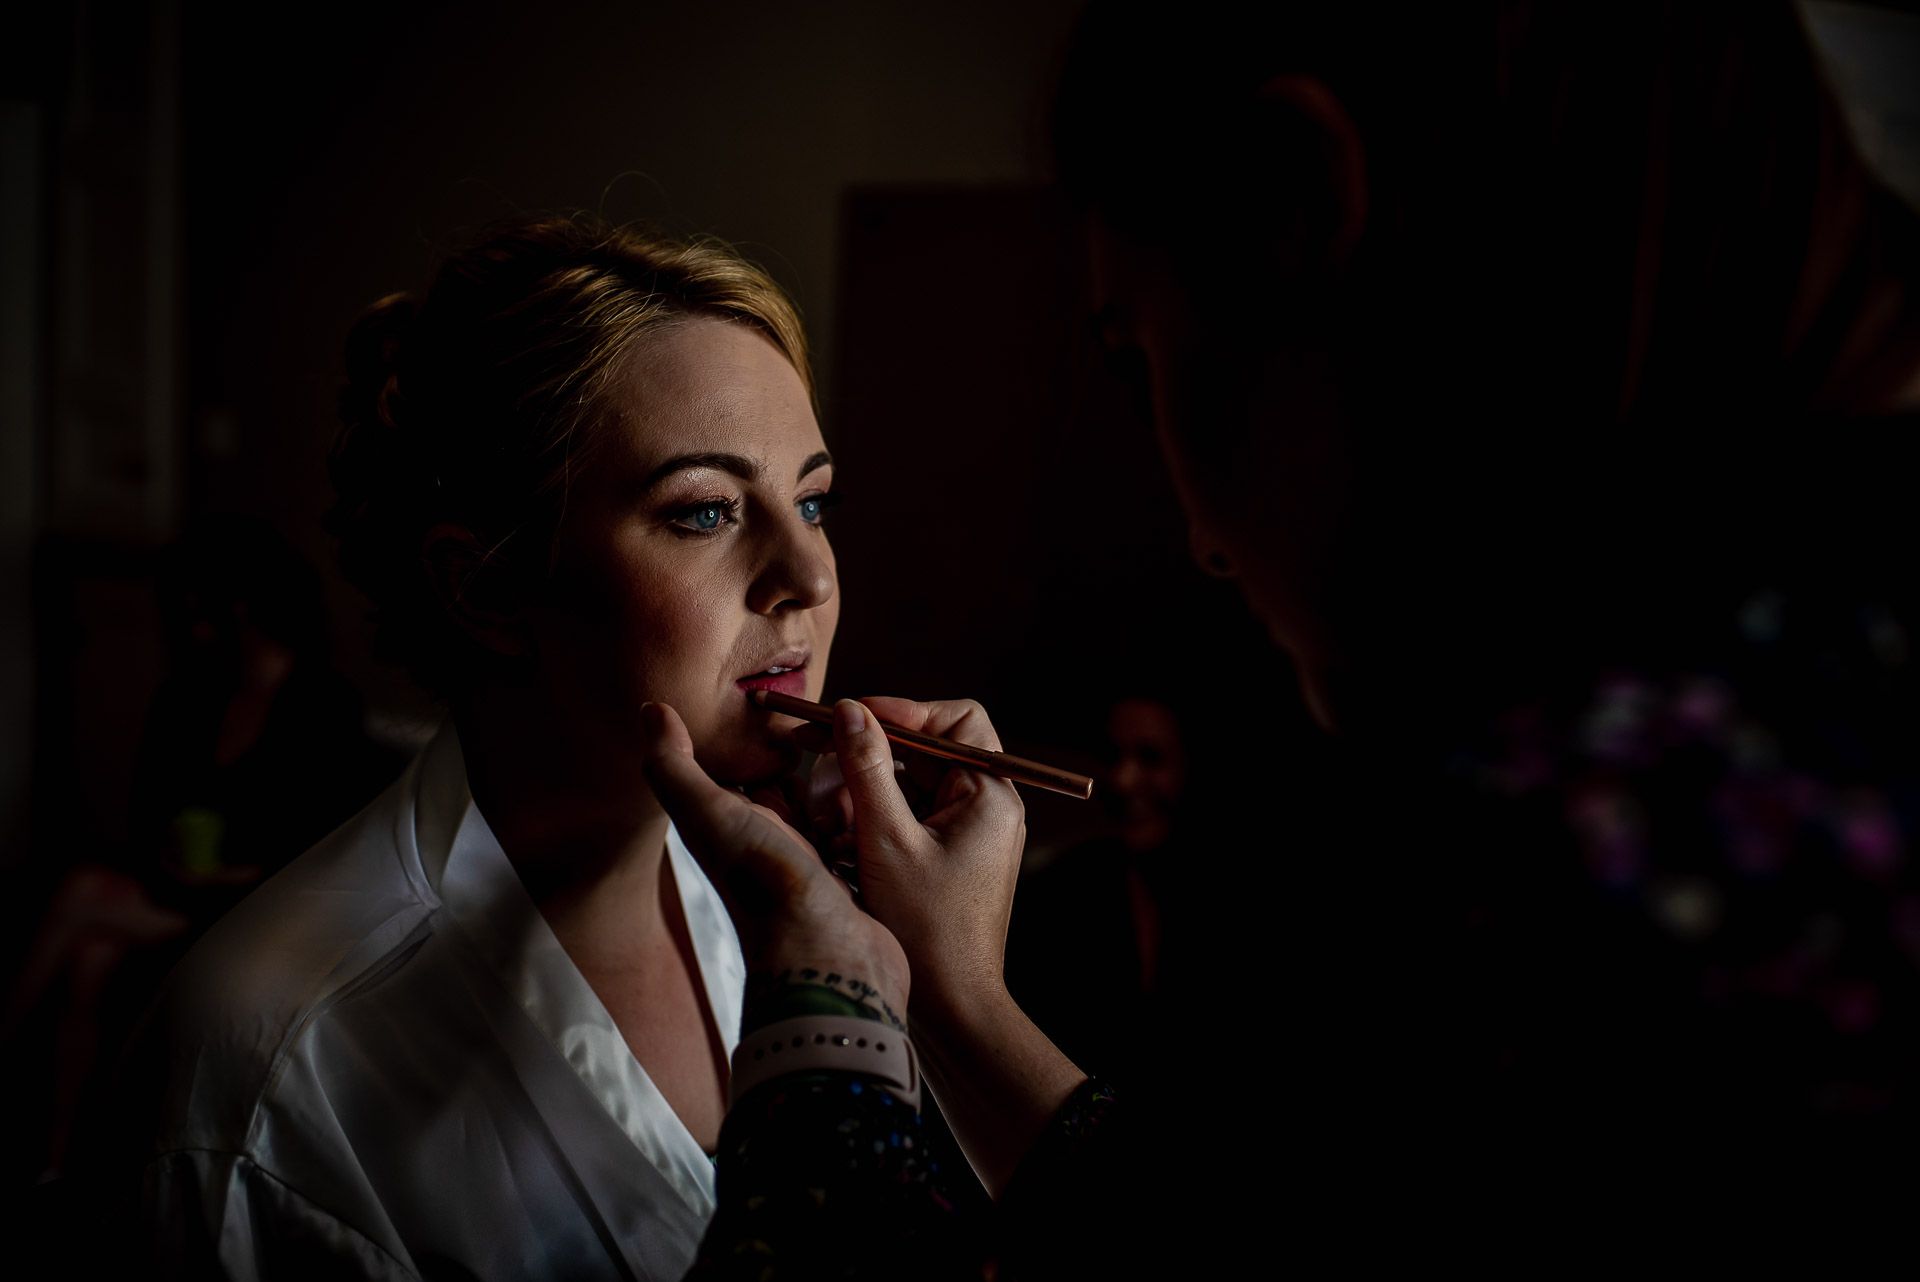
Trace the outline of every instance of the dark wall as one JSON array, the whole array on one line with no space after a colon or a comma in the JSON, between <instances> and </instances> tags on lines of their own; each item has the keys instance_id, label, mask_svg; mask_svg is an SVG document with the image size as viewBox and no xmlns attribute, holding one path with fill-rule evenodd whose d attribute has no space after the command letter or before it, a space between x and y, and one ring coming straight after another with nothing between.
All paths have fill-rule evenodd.
<instances>
[{"instance_id":1,"label":"dark wall","mask_svg":"<svg viewBox=\"0 0 1920 1282\"><path fill-rule=\"evenodd\" d=\"M340 343L356 312L379 295L422 283L438 251L470 228L515 210L583 208L726 237L767 267L798 300L815 343L829 436L837 407L841 194L852 184L907 183L965 186L1036 182L1044 166L1035 128L1055 50L1078 4L999 2L958 7L886 4L673 6L629 4L334 6L293 44L249 30L250 21L189 6L183 38L189 361L186 427L194 504L272 512L317 559L327 554L316 524L328 496L322 471ZM343 653L384 701L403 701L407 693L364 662L353 597L336 591ZM930 288L915 305L932 312L944 305Z\"/></svg>"}]
</instances>

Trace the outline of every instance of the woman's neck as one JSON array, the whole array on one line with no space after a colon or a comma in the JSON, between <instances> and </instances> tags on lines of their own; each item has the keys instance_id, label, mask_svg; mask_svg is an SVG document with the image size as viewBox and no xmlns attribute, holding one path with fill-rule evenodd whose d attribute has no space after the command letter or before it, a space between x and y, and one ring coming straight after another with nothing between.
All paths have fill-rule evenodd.
<instances>
[{"instance_id":1,"label":"woman's neck","mask_svg":"<svg viewBox=\"0 0 1920 1282\"><path fill-rule=\"evenodd\" d=\"M600 750L563 730L548 708L517 691L480 693L455 712L470 786L475 802L542 915L573 952L576 941L610 964L619 964L615 953L641 949L664 938L665 922L662 873L669 820L635 767L628 768L619 752Z\"/></svg>"}]
</instances>

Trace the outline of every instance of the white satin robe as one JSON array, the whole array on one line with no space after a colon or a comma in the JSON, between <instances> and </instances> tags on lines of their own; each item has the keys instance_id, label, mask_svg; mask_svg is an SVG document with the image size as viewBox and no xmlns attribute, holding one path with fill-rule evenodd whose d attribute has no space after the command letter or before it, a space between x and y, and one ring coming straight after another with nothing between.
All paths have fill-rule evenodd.
<instances>
[{"instance_id":1,"label":"white satin robe","mask_svg":"<svg viewBox=\"0 0 1920 1282\"><path fill-rule=\"evenodd\" d=\"M143 1211L164 1271L247 1279L310 1276L677 1279L690 1265L714 1204L714 1167L631 1053L612 1020L535 908L469 793L459 743L450 723L392 787L357 817L251 895L196 946L174 977L149 1038L145 1088L157 1093L158 1131L145 1168ZM719 896L673 832L667 844L710 1007L730 1055L737 1039L745 965Z\"/></svg>"}]
</instances>

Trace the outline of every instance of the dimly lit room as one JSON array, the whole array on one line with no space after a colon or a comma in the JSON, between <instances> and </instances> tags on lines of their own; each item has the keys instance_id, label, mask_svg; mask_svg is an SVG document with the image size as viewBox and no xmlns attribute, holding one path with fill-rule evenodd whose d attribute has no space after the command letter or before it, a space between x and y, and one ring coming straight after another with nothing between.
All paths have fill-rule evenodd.
<instances>
[{"instance_id":1,"label":"dimly lit room","mask_svg":"<svg viewBox=\"0 0 1920 1282\"><path fill-rule=\"evenodd\" d=\"M1758 1206L1817 1229L1856 1179L1920 1141L1920 503L1920 9L1866 0L1399 7L1057 0L332 5L296 12L166 0L59 0L20 11L0 52L0 877L5 879L5 1198L21 1255L107 1275L242 1278L1194 1278L1313 1260L1561 1268L1685 1205L1688 1233L1759 1248Z\"/></svg>"}]
</instances>

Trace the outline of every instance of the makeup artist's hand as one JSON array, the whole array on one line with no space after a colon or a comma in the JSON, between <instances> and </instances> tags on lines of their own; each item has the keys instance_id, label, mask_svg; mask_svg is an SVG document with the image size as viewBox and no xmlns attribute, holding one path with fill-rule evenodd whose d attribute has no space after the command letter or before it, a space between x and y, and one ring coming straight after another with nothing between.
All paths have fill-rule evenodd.
<instances>
[{"instance_id":1,"label":"makeup artist's hand","mask_svg":"<svg viewBox=\"0 0 1920 1282\"><path fill-rule=\"evenodd\" d=\"M1030 1148L1085 1076L1020 1009L1004 987L1005 942L1025 835L1024 805L1011 783L914 753L904 753L900 772L874 714L895 725L996 750L1002 745L983 707L970 701L921 703L892 697L837 703L831 755L818 762L809 808L817 832L851 817L851 835L833 843L850 849L857 862L863 906L893 931L913 967L914 995L910 1030L928 1080L970 1164L991 1194L999 1197Z\"/></svg>"},{"instance_id":2,"label":"makeup artist's hand","mask_svg":"<svg viewBox=\"0 0 1920 1282\"><path fill-rule=\"evenodd\" d=\"M919 702L895 697L838 702L830 752L816 764L805 802L816 836L827 836L832 854L856 860L863 907L892 930L912 965L917 1006L949 1008L1003 997L1006 936L1025 837L1024 805L1012 783L915 753L901 753L905 768L896 772L894 752L875 720L876 715L894 725L997 750L1002 744L984 708L972 701Z\"/></svg>"},{"instance_id":3,"label":"makeup artist's hand","mask_svg":"<svg viewBox=\"0 0 1920 1282\"><path fill-rule=\"evenodd\" d=\"M813 848L775 807L755 802L714 782L696 762L688 730L671 706L648 704L640 715L648 747L643 766L649 782L691 852L720 893L738 932L751 980L774 981L808 972L840 975L873 992L856 995L880 1015L905 1017L910 975L902 948L886 927L856 905L846 885L827 870Z\"/></svg>"}]
</instances>

